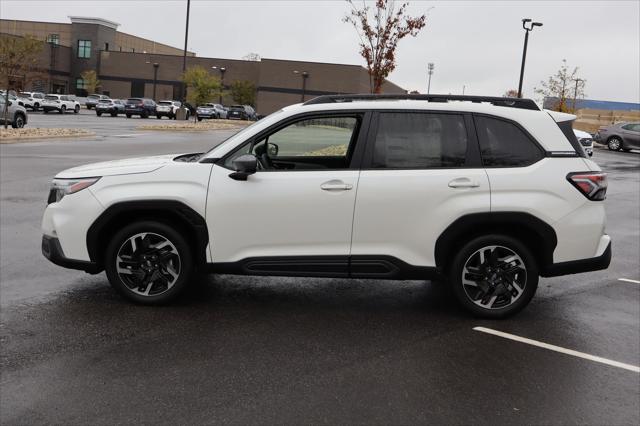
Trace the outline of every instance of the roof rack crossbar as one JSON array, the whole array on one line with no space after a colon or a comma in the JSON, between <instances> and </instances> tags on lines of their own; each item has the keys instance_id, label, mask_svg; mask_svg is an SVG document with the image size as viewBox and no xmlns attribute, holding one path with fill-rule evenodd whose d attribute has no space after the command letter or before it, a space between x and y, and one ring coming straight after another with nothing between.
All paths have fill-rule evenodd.
<instances>
[{"instance_id":1,"label":"roof rack crossbar","mask_svg":"<svg viewBox=\"0 0 640 426\"><path fill-rule=\"evenodd\" d=\"M303 105L310 105L332 103L338 103L358 101L397 100L418 100L432 102L467 101L477 103L489 103L496 106L500 106L532 110L540 110L536 103L530 99L499 97L460 95L420 94L338 94L334 95L321 95L303 103Z\"/></svg>"}]
</instances>

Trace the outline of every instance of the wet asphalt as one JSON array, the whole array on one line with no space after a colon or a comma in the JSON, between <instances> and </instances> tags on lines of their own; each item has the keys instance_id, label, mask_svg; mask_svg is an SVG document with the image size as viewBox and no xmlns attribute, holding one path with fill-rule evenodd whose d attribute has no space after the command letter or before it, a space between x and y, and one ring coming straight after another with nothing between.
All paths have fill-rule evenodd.
<instances>
[{"instance_id":1,"label":"wet asphalt","mask_svg":"<svg viewBox=\"0 0 640 426\"><path fill-rule=\"evenodd\" d=\"M472 328L481 326L637 366L640 362L640 284L618 279L640 280L640 154L596 150L593 158L609 175L607 230L613 239L613 260L609 270L541 280L536 298L521 314L504 321L477 320L458 308L443 283L423 281L387 281L216 276L199 277L186 296L171 306L153 308L130 305L111 290L103 273L93 276L51 265L40 253L40 221L51 177L59 170L89 162L133 156L206 150L228 136L230 132L176 133L136 131L141 120L93 116L84 112L78 116L31 115L31 126L84 126L96 130L96 138L0 145L0 424L194 424L217 423L254 424L294 423L441 424L640 424L640 374L635 372L477 332Z\"/></svg>"}]
</instances>

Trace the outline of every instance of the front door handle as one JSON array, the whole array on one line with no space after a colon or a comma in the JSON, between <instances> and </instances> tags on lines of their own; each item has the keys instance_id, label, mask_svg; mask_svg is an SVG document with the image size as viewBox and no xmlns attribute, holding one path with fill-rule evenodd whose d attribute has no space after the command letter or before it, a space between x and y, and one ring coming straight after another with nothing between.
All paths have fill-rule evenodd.
<instances>
[{"instance_id":1,"label":"front door handle","mask_svg":"<svg viewBox=\"0 0 640 426\"><path fill-rule=\"evenodd\" d=\"M339 191L350 190L354 187L352 186L354 185L348 184L340 180L332 180L325 182L319 187L323 190L328 191Z\"/></svg>"},{"instance_id":2,"label":"front door handle","mask_svg":"<svg viewBox=\"0 0 640 426\"><path fill-rule=\"evenodd\" d=\"M452 188L475 188L480 186L478 182L465 177L461 178L457 178L449 182L448 186Z\"/></svg>"}]
</instances>

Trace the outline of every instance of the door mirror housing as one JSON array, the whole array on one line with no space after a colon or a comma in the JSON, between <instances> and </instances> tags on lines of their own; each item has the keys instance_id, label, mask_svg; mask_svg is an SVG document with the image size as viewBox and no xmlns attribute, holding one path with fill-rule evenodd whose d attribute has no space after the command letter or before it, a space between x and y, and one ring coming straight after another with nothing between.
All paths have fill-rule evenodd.
<instances>
[{"instance_id":1,"label":"door mirror housing","mask_svg":"<svg viewBox=\"0 0 640 426\"><path fill-rule=\"evenodd\" d=\"M254 155L250 154L245 154L240 156L233 161L233 166L236 171L232 173L228 176L235 180L246 181L249 175L256 173L258 165L258 160Z\"/></svg>"},{"instance_id":2,"label":"door mirror housing","mask_svg":"<svg viewBox=\"0 0 640 426\"><path fill-rule=\"evenodd\" d=\"M279 151L279 147L277 144L273 143L268 143L268 147L267 151L269 156L277 156Z\"/></svg>"}]
</instances>

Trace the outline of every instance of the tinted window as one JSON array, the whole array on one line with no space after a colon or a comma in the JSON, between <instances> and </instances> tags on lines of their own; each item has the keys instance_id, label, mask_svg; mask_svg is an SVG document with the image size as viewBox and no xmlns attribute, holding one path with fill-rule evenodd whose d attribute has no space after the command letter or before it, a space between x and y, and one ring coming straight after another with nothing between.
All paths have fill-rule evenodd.
<instances>
[{"instance_id":1,"label":"tinted window","mask_svg":"<svg viewBox=\"0 0 640 426\"><path fill-rule=\"evenodd\" d=\"M416 169L450 167L460 167L466 164L467 134L463 116L459 115L419 113L381 113L379 117L378 130L375 141L372 165L375 168L407 168Z\"/></svg>"},{"instance_id":2,"label":"tinted window","mask_svg":"<svg viewBox=\"0 0 640 426\"><path fill-rule=\"evenodd\" d=\"M527 135L514 124L503 120L480 116L476 116L475 121L480 144L481 154L484 166L489 167L518 167L532 164L543 157L543 153Z\"/></svg>"},{"instance_id":3,"label":"tinted window","mask_svg":"<svg viewBox=\"0 0 640 426\"><path fill-rule=\"evenodd\" d=\"M129 103L139 103L143 100L136 98L130 98L126 101Z\"/></svg>"},{"instance_id":4,"label":"tinted window","mask_svg":"<svg viewBox=\"0 0 640 426\"><path fill-rule=\"evenodd\" d=\"M44 97L46 98L44 99L53 100L58 100L58 97L53 95L48 95Z\"/></svg>"}]
</instances>

